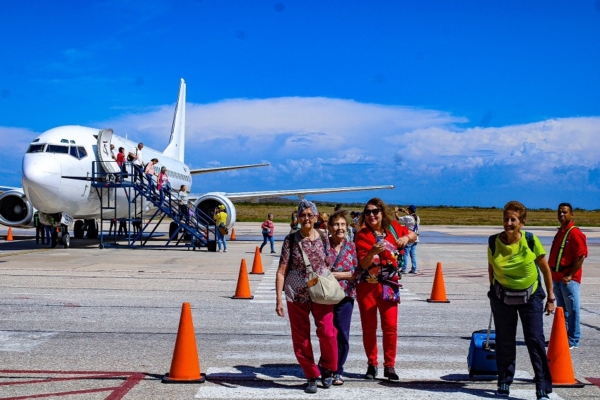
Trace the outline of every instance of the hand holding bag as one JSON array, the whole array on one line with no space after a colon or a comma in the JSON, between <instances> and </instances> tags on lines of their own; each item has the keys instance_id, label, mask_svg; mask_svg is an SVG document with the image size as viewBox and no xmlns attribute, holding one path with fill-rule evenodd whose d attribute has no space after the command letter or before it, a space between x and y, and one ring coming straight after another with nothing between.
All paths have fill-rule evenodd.
<instances>
[{"instance_id":1,"label":"hand holding bag","mask_svg":"<svg viewBox=\"0 0 600 400\"><path fill-rule=\"evenodd\" d=\"M297 240L307 270L308 278L308 289L311 299L314 303L330 305L338 304L345 296L345 294L339 283L330 271L327 271L327 276L318 275L313 270L310 262L299 240Z\"/></svg>"}]
</instances>

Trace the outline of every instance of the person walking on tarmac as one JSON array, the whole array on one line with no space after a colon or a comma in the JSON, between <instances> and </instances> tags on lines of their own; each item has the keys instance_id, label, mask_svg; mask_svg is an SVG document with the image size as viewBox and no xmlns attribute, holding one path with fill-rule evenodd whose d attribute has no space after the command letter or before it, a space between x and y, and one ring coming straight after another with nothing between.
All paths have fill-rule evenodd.
<instances>
[{"instance_id":1,"label":"person walking on tarmac","mask_svg":"<svg viewBox=\"0 0 600 400\"><path fill-rule=\"evenodd\" d=\"M36 245L39 244L39 241L41 237L41 241L43 245L45 241L45 227L40 221L39 217L39 213L37 210L34 214L34 225L36 229Z\"/></svg>"},{"instance_id":2,"label":"person walking on tarmac","mask_svg":"<svg viewBox=\"0 0 600 400\"><path fill-rule=\"evenodd\" d=\"M259 249L262 254L262 248L266 245L268 240L270 242L271 252L272 254L276 253L274 247L274 231L275 225L274 227L273 219L274 215L270 212L267 219L263 222L261 226L263 238L263 242Z\"/></svg>"},{"instance_id":3,"label":"person walking on tarmac","mask_svg":"<svg viewBox=\"0 0 600 400\"><path fill-rule=\"evenodd\" d=\"M490 289L488 293L496 330L496 363L498 371L498 388L496 394L500 397L509 397L510 389L516 369L516 342L517 324L520 316L525 341L534 373L534 380L536 387L536 396L538 400L549 400L548 393L552 393L552 378L546 354L543 324L543 313L549 314L555 311L555 301L550 270L545 257L546 253L537 236L521 230L526 223L527 211L523 204L516 201L510 201L503 208L503 232L490 236L487 254ZM542 278L549 296L544 307L545 294L542 287Z\"/></svg>"},{"instance_id":4,"label":"person walking on tarmac","mask_svg":"<svg viewBox=\"0 0 600 400\"><path fill-rule=\"evenodd\" d=\"M417 235L416 241L408 244L405 248L404 255L403 254L404 259L402 273L407 273L409 254L411 259L411 268L409 272L411 274L417 274L417 259L416 250L419 240L418 236L419 234L420 218L416 213L416 205L409 205L408 209L395 207L395 214L396 218L399 222ZM401 212L406 215L400 216L398 213Z\"/></svg>"},{"instance_id":5,"label":"person walking on tarmac","mask_svg":"<svg viewBox=\"0 0 600 400\"><path fill-rule=\"evenodd\" d=\"M558 220L561 225L553 241L549 258L549 264L552 275L553 284L557 307L563 307L567 328L568 340L571 349L578 348L580 337L580 288L582 273L582 267L584 260L588 255L586 236L574 225L572 206L568 203L561 203L558 207Z\"/></svg>"},{"instance_id":6,"label":"person walking on tarmac","mask_svg":"<svg viewBox=\"0 0 600 400\"><path fill-rule=\"evenodd\" d=\"M225 238L227 226L227 219L228 215L225 211L225 206L221 204L215 209L214 214L214 218L216 225L216 231L218 250L220 252L227 252L226 238Z\"/></svg>"},{"instance_id":7,"label":"person walking on tarmac","mask_svg":"<svg viewBox=\"0 0 600 400\"><path fill-rule=\"evenodd\" d=\"M339 209L332 214L328 220L328 227L330 235L329 239L330 243L330 252L328 253L330 269L344 291L346 296L339 303L334 305L334 318L333 322L337 332L338 362L336 371L333 378L333 385L343 385L344 381L343 377L344 367L349 351L349 345L351 321L356 294L355 281L358 268L358 260L355 243L348 239L347 232L348 226L347 215L347 211Z\"/></svg>"},{"instance_id":8,"label":"person walking on tarmac","mask_svg":"<svg viewBox=\"0 0 600 400\"><path fill-rule=\"evenodd\" d=\"M380 198L371 198L365 206L360 220L361 228L355 238L361 276L357 288L357 301L359 308L363 333L363 344L367 358L367 369L364 379L375 379L378 372L377 320L379 314L381 321L382 338L384 358L384 365L383 376L391 381L398 381L399 377L395 370L398 336L398 305L400 301L399 264L402 260L402 254L406 244L416 241L416 234L410 231L388 216L385 203Z\"/></svg>"},{"instance_id":9,"label":"person walking on tarmac","mask_svg":"<svg viewBox=\"0 0 600 400\"><path fill-rule=\"evenodd\" d=\"M304 391L313 394L318 392L317 379L321 376L321 382L324 388L330 388L333 383L333 375L337 369L338 356L337 345L337 332L333 322L333 305L319 304L312 301L309 292L307 267L305 260L309 262L314 272L319 275L325 276L329 275L328 255L330 247L327 237L314 228L313 224L318 214L316 204L304 199L299 203L297 212L301 227L299 231L289 234L283 242L279 264L276 276L276 312L279 317L284 317L285 313L282 296L285 295L290 325L293 348L297 360L307 380L307 384ZM311 342L311 313L314 320L321 353L320 359L316 363Z\"/></svg>"}]
</instances>

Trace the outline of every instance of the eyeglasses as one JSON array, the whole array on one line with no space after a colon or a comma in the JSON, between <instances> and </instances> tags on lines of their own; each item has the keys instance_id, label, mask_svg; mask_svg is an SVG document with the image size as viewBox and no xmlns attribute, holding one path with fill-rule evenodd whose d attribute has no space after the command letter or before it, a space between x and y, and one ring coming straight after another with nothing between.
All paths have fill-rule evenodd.
<instances>
[{"instance_id":1,"label":"eyeglasses","mask_svg":"<svg viewBox=\"0 0 600 400\"><path fill-rule=\"evenodd\" d=\"M379 214L381 210L377 208L373 209L366 209L364 212L365 215L367 216L373 214L375 216L379 215Z\"/></svg>"},{"instance_id":2,"label":"eyeglasses","mask_svg":"<svg viewBox=\"0 0 600 400\"><path fill-rule=\"evenodd\" d=\"M315 216L312 214L300 214L299 213L298 218L303 219L313 219Z\"/></svg>"}]
</instances>

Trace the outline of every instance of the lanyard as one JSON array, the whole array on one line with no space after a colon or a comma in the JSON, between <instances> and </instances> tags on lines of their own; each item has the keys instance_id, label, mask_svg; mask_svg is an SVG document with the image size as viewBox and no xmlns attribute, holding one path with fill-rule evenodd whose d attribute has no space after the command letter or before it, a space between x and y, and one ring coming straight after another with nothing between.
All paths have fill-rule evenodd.
<instances>
[{"instance_id":1,"label":"lanyard","mask_svg":"<svg viewBox=\"0 0 600 400\"><path fill-rule=\"evenodd\" d=\"M565 246L570 232L575 226L573 225L568 229L563 238L560 248L557 258L556 262L555 267L556 272L559 272L560 267L560 263Z\"/></svg>"}]
</instances>

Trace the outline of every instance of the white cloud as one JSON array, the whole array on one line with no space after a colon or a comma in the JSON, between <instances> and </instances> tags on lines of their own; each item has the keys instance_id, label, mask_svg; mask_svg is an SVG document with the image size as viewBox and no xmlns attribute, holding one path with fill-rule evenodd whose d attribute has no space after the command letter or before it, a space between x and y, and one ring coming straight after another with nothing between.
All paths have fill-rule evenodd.
<instances>
[{"instance_id":1,"label":"white cloud","mask_svg":"<svg viewBox=\"0 0 600 400\"><path fill-rule=\"evenodd\" d=\"M424 204L465 204L498 205L506 197L539 199L543 206L553 206L555 198L571 199L575 196L586 207L594 207L600 187L600 141L597 133L600 127L600 117L552 119L533 123L500 127L462 127L466 120L441 111L372 104L362 104L351 100L289 97L257 100L237 99L202 105L188 103L186 115L186 162L193 167L269 162L272 167L217 174L195 178L204 189L230 191L287 189L338 185L343 186L377 184L392 184L398 186L393 197L405 199L408 195L412 202ZM160 149L166 146L170 131L173 105L158 107L97 124L102 127L112 127L117 135L126 135L133 140L142 140L151 146ZM3 137L20 136L7 130L16 128L1 128L0 133ZM29 140L35 135L31 131L20 130Z\"/></svg>"}]
</instances>

